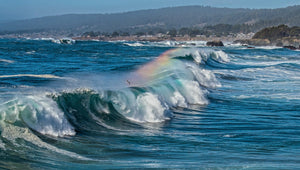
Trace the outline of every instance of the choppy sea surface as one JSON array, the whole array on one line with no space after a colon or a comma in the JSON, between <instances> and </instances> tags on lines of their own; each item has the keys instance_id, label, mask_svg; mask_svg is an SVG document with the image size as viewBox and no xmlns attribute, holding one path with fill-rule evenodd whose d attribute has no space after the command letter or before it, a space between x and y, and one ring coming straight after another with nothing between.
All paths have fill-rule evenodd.
<instances>
[{"instance_id":1,"label":"choppy sea surface","mask_svg":"<svg viewBox=\"0 0 300 170\"><path fill-rule=\"evenodd\" d=\"M0 168L9 169L29 168L36 169L74 169L166 168L235 169L296 169L300 166L300 51L271 47L249 48L237 45L228 45L216 48L205 47L203 42L184 43L176 42L113 42L79 41L73 44L61 44L48 40L0 39Z\"/></svg>"}]
</instances>

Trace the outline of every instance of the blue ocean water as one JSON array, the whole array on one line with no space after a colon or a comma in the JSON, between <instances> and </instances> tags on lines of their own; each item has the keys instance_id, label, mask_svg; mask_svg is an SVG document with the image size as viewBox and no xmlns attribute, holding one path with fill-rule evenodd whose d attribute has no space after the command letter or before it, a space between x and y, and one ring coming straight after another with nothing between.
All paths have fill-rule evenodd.
<instances>
[{"instance_id":1,"label":"blue ocean water","mask_svg":"<svg viewBox=\"0 0 300 170\"><path fill-rule=\"evenodd\" d=\"M201 41L190 44L175 42L112 42L78 41L74 44L59 44L46 40L0 39L0 46L0 167L9 169L22 168L45 169L81 169L164 168L239 169L298 169L300 165L300 52L281 48L269 47L262 47L251 49L236 45L214 48L205 47Z\"/></svg>"}]
</instances>

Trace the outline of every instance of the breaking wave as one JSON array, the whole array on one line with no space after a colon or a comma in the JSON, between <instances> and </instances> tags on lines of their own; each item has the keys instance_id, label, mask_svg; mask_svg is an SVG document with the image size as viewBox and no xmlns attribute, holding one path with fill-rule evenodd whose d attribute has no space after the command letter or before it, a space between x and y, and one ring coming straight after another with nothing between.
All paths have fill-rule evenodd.
<instances>
[{"instance_id":1,"label":"breaking wave","mask_svg":"<svg viewBox=\"0 0 300 170\"><path fill-rule=\"evenodd\" d=\"M142 68L133 73L128 81L127 87L111 90L83 89L68 90L49 94L43 94L27 96L19 96L0 105L0 116L1 132L4 132L7 126L16 126L29 129L33 131L27 133L33 133L38 132L39 134L59 137L71 135L76 135L77 132L81 132L98 129L101 130L106 129L119 130L133 126L140 126L144 123L154 123L163 122L169 120L173 117L173 111L180 108L184 108L188 109L197 106L207 105L209 103L207 96L209 89L219 87L220 84L213 73L204 67L210 59L221 64L229 61L229 56L222 51L217 51L206 49L177 49L165 53L156 60L147 64L156 71L141 76ZM47 75L39 75L39 77L58 78ZM34 75L20 75L23 76L36 76ZM164 59L162 63L161 57Z\"/></svg>"}]
</instances>

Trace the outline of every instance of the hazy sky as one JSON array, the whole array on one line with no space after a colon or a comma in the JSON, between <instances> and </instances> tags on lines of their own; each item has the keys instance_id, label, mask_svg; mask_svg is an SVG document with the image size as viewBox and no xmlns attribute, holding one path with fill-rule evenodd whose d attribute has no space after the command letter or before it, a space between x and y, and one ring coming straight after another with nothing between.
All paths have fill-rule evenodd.
<instances>
[{"instance_id":1,"label":"hazy sky","mask_svg":"<svg viewBox=\"0 0 300 170\"><path fill-rule=\"evenodd\" d=\"M218 7L243 8L276 8L289 6L296 5L300 5L300 0L0 0L0 20L22 19L53 15L67 14L72 13L111 13L129 11L143 9L151 9L156 8L176 6L191 5L200 5Z\"/></svg>"}]
</instances>

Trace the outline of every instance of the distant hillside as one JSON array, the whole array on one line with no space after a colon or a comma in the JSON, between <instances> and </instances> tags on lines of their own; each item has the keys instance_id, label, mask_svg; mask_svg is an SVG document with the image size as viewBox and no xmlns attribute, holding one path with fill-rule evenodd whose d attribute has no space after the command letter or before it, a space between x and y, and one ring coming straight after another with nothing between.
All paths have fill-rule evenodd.
<instances>
[{"instance_id":1,"label":"distant hillside","mask_svg":"<svg viewBox=\"0 0 300 170\"><path fill-rule=\"evenodd\" d=\"M291 27L291 28L285 25L280 25L276 27L272 27L266 28L256 33L253 37L253 39L267 39L271 41L272 41L285 38L298 39L300 38L300 27Z\"/></svg>"},{"instance_id":2,"label":"distant hillside","mask_svg":"<svg viewBox=\"0 0 300 170\"><path fill-rule=\"evenodd\" d=\"M157 29L161 28L166 29L188 27L200 27L219 24L228 24L232 25L241 24L247 24L252 25L253 32L265 27L282 24L286 24L290 26L300 26L300 5L291 7L276 9L241 9L221 8L217 8L198 6L190 6L166 8L159 9L143 10L123 13L109 14L73 14L57 16L52 16L33 19L10 22L11 23L0 24L0 31L65 31L75 33L82 33L88 31L111 32L120 30L130 32L153 29Z\"/></svg>"}]
</instances>

